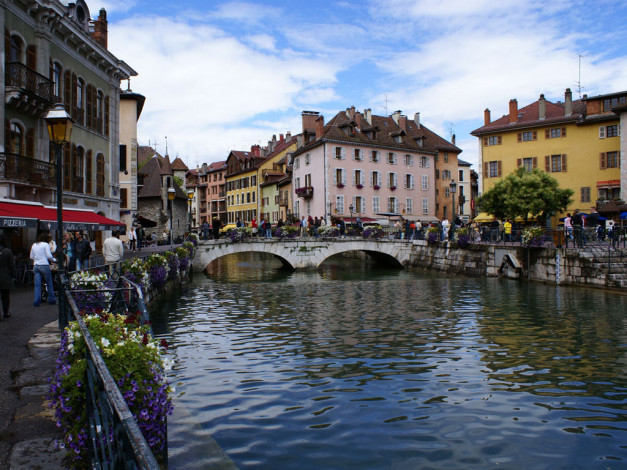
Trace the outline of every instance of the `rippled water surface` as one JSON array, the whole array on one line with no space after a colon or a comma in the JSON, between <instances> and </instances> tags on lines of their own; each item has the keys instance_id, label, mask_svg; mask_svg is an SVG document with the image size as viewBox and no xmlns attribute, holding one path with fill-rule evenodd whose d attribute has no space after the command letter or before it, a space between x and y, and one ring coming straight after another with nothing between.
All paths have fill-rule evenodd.
<instances>
[{"instance_id":1,"label":"rippled water surface","mask_svg":"<svg viewBox=\"0 0 627 470\"><path fill-rule=\"evenodd\" d=\"M627 297L614 293L490 279L449 278L406 271L377 270L356 261L331 263L318 273L288 273L277 270L278 264L256 257L229 257L214 266L209 276L199 275L177 297L152 314L156 332L171 343L171 354L176 363L170 379L176 386L177 402L188 410L240 468L271 469L485 469L489 468L580 469L627 468Z\"/></svg>"}]
</instances>

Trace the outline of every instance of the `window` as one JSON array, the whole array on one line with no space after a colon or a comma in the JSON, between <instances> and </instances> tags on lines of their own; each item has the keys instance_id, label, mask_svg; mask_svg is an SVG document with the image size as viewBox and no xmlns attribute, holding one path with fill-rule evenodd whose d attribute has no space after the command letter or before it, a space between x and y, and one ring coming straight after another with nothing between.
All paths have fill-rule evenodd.
<instances>
[{"instance_id":1,"label":"window","mask_svg":"<svg viewBox=\"0 0 627 470\"><path fill-rule=\"evenodd\" d=\"M61 95L62 97L62 80L63 72L60 64L56 62L53 65L52 70L53 92L54 96L58 99L56 100L60 102L62 101Z\"/></svg>"},{"instance_id":2,"label":"window","mask_svg":"<svg viewBox=\"0 0 627 470\"><path fill-rule=\"evenodd\" d=\"M72 174L72 186L71 190L75 192L82 193L83 191L83 169L84 149L81 147L72 147L72 169L71 167Z\"/></svg>"},{"instance_id":3,"label":"window","mask_svg":"<svg viewBox=\"0 0 627 470\"><path fill-rule=\"evenodd\" d=\"M364 182L364 179L362 170L354 170L353 177L353 185L359 185L363 186Z\"/></svg>"},{"instance_id":4,"label":"window","mask_svg":"<svg viewBox=\"0 0 627 470\"><path fill-rule=\"evenodd\" d=\"M604 138L616 137L620 136L620 126L618 125L611 125L607 126L600 126L599 129L599 138L603 139Z\"/></svg>"},{"instance_id":5,"label":"window","mask_svg":"<svg viewBox=\"0 0 627 470\"><path fill-rule=\"evenodd\" d=\"M361 150L359 149L354 149L354 160L359 161L363 160L362 159Z\"/></svg>"},{"instance_id":6,"label":"window","mask_svg":"<svg viewBox=\"0 0 627 470\"><path fill-rule=\"evenodd\" d=\"M393 197L389 197L388 200L388 212L398 212L398 203L397 198Z\"/></svg>"},{"instance_id":7,"label":"window","mask_svg":"<svg viewBox=\"0 0 627 470\"><path fill-rule=\"evenodd\" d=\"M380 172L376 171L372 171L370 175L370 186L382 186L382 176Z\"/></svg>"},{"instance_id":8,"label":"window","mask_svg":"<svg viewBox=\"0 0 627 470\"><path fill-rule=\"evenodd\" d=\"M92 151L88 150L86 153L85 164L85 194L93 194L92 181L93 176L92 159Z\"/></svg>"},{"instance_id":9,"label":"window","mask_svg":"<svg viewBox=\"0 0 627 470\"><path fill-rule=\"evenodd\" d=\"M626 102L627 101L627 97L626 96L622 96L620 97L616 97L609 99L607 99L603 100L603 111L611 111L611 108L615 107Z\"/></svg>"},{"instance_id":10,"label":"window","mask_svg":"<svg viewBox=\"0 0 627 470\"><path fill-rule=\"evenodd\" d=\"M305 187L310 187L312 186L312 182L311 174L306 174L305 177Z\"/></svg>"},{"instance_id":11,"label":"window","mask_svg":"<svg viewBox=\"0 0 627 470\"><path fill-rule=\"evenodd\" d=\"M388 175L388 187L391 188L396 188L397 186L397 174L392 172L389 172Z\"/></svg>"},{"instance_id":12,"label":"window","mask_svg":"<svg viewBox=\"0 0 627 470\"><path fill-rule=\"evenodd\" d=\"M404 187L407 189L414 189L415 185L414 181L414 175L410 174L406 174L405 177Z\"/></svg>"},{"instance_id":13,"label":"window","mask_svg":"<svg viewBox=\"0 0 627 470\"><path fill-rule=\"evenodd\" d=\"M19 155L24 155L24 130L20 125L15 123L11 123L10 128L10 152Z\"/></svg>"},{"instance_id":14,"label":"window","mask_svg":"<svg viewBox=\"0 0 627 470\"><path fill-rule=\"evenodd\" d=\"M388 154L387 161L388 164L396 164L396 156L393 152L389 152Z\"/></svg>"},{"instance_id":15,"label":"window","mask_svg":"<svg viewBox=\"0 0 627 470\"><path fill-rule=\"evenodd\" d=\"M422 213L424 214L428 214L429 212L429 202L428 198L423 198L422 201Z\"/></svg>"},{"instance_id":16,"label":"window","mask_svg":"<svg viewBox=\"0 0 627 470\"><path fill-rule=\"evenodd\" d=\"M301 187L300 182L300 177L296 177L294 181L295 183L295 189L297 189Z\"/></svg>"},{"instance_id":17,"label":"window","mask_svg":"<svg viewBox=\"0 0 627 470\"><path fill-rule=\"evenodd\" d=\"M335 172L334 173L334 177L333 184L341 187L345 185L346 183L346 173L344 169L340 168L336 168Z\"/></svg>"},{"instance_id":18,"label":"window","mask_svg":"<svg viewBox=\"0 0 627 470\"><path fill-rule=\"evenodd\" d=\"M305 156L305 165L309 165L310 163L310 155L308 152Z\"/></svg>"},{"instance_id":19,"label":"window","mask_svg":"<svg viewBox=\"0 0 627 470\"><path fill-rule=\"evenodd\" d=\"M551 155L545 157L545 172L566 172L566 154L560 155Z\"/></svg>"},{"instance_id":20,"label":"window","mask_svg":"<svg viewBox=\"0 0 627 470\"><path fill-rule=\"evenodd\" d=\"M411 198L407 198L406 201L406 213L409 214L413 214L413 199Z\"/></svg>"},{"instance_id":21,"label":"window","mask_svg":"<svg viewBox=\"0 0 627 470\"><path fill-rule=\"evenodd\" d=\"M420 167L428 168L430 166L428 157L424 156L421 156L420 159Z\"/></svg>"},{"instance_id":22,"label":"window","mask_svg":"<svg viewBox=\"0 0 627 470\"><path fill-rule=\"evenodd\" d=\"M378 162L380 161L379 152L375 150L372 150L371 153L371 161L374 162Z\"/></svg>"},{"instance_id":23,"label":"window","mask_svg":"<svg viewBox=\"0 0 627 470\"><path fill-rule=\"evenodd\" d=\"M294 160L294 164L293 165L295 170L301 169L300 168L300 158L296 157Z\"/></svg>"},{"instance_id":24,"label":"window","mask_svg":"<svg viewBox=\"0 0 627 470\"><path fill-rule=\"evenodd\" d=\"M126 188L121 188L120 191L120 208L123 209L128 208L128 189Z\"/></svg>"},{"instance_id":25,"label":"window","mask_svg":"<svg viewBox=\"0 0 627 470\"><path fill-rule=\"evenodd\" d=\"M344 213L344 196L342 195L336 195L336 211L339 213Z\"/></svg>"},{"instance_id":26,"label":"window","mask_svg":"<svg viewBox=\"0 0 627 470\"><path fill-rule=\"evenodd\" d=\"M422 179L421 186L422 190L428 190L429 188L428 179L428 175L422 175Z\"/></svg>"},{"instance_id":27,"label":"window","mask_svg":"<svg viewBox=\"0 0 627 470\"><path fill-rule=\"evenodd\" d=\"M99 153L96 158L96 195L104 198L105 192L105 159L103 154Z\"/></svg>"},{"instance_id":28,"label":"window","mask_svg":"<svg viewBox=\"0 0 627 470\"><path fill-rule=\"evenodd\" d=\"M405 165L410 167L413 166L413 156L408 154L406 154L404 158L405 160Z\"/></svg>"},{"instance_id":29,"label":"window","mask_svg":"<svg viewBox=\"0 0 627 470\"><path fill-rule=\"evenodd\" d=\"M535 141L537 140L537 131L528 131L524 132L518 133L518 142L522 142Z\"/></svg>"},{"instance_id":30,"label":"window","mask_svg":"<svg viewBox=\"0 0 627 470\"><path fill-rule=\"evenodd\" d=\"M489 162L484 162L484 177L501 177L502 172L502 168L501 161L491 161Z\"/></svg>"},{"instance_id":31,"label":"window","mask_svg":"<svg viewBox=\"0 0 627 470\"><path fill-rule=\"evenodd\" d=\"M442 179L451 179L451 171L449 170L442 170Z\"/></svg>"},{"instance_id":32,"label":"window","mask_svg":"<svg viewBox=\"0 0 627 470\"><path fill-rule=\"evenodd\" d=\"M373 196L372 201L372 209L375 214L379 212L380 212L380 201L379 196Z\"/></svg>"},{"instance_id":33,"label":"window","mask_svg":"<svg viewBox=\"0 0 627 470\"><path fill-rule=\"evenodd\" d=\"M443 157L444 162L447 163L448 163L449 157L448 152L444 152Z\"/></svg>"},{"instance_id":34,"label":"window","mask_svg":"<svg viewBox=\"0 0 627 470\"><path fill-rule=\"evenodd\" d=\"M502 137L500 136L493 136L489 137L484 137L484 146L502 145Z\"/></svg>"},{"instance_id":35,"label":"window","mask_svg":"<svg viewBox=\"0 0 627 470\"><path fill-rule=\"evenodd\" d=\"M553 128L551 129L545 129L545 138L548 139L564 137L566 137L566 128Z\"/></svg>"},{"instance_id":36,"label":"window","mask_svg":"<svg viewBox=\"0 0 627 470\"><path fill-rule=\"evenodd\" d=\"M366 212L365 205L365 200L363 197L359 196L355 196L353 199L353 204L354 212L358 214Z\"/></svg>"},{"instance_id":37,"label":"window","mask_svg":"<svg viewBox=\"0 0 627 470\"><path fill-rule=\"evenodd\" d=\"M463 182L464 180L464 171L460 169L459 171L458 180L459 182Z\"/></svg>"},{"instance_id":38,"label":"window","mask_svg":"<svg viewBox=\"0 0 627 470\"><path fill-rule=\"evenodd\" d=\"M338 159L345 159L345 153L343 148L341 147L335 147L335 158Z\"/></svg>"},{"instance_id":39,"label":"window","mask_svg":"<svg viewBox=\"0 0 627 470\"><path fill-rule=\"evenodd\" d=\"M21 63L24 49L24 44L20 37L16 35L12 35L10 39L10 43L9 60L11 62Z\"/></svg>"},{"instance_id":40,"label":"window","mask_svg":"<svg viewBox=\"0 0 627 470\"><path fill-rule=\"evenodd\" d=\"M127 149L126 145L121 144L120 146L119 144L119 171L123 172L128 169L127 168Z\"/></svg>"},{"instance_id":41,"label":"window","mask_svg":"<svg viewBox=\"0 0 627 470\"><path fill-rule=\"evenodd\" d=\"M591 202L590 187L581 187L580 190L580 194L581 202Z\"/></svg>"},{"instance_id":42,"label":"window","mask_svg":"<svg viewBox=\"0 0 627 470\"><path fill-rule=\"evenodd\" d=\"M615 151L613 152L605 152L600 154L600 169L615 168L620 168L620 152Z\"/></svg>"},{"instance_id":43,"label":"window","mask_svg":"<svg viewBox=\"0 0 627 470\"><path fill-rule=\"evenodd\" d=\"M236 204L239 205L240 201L240 194L237 194L236 197Z\"/></svg>"},{"instance_id":44,"label":"window","mask_svg":"<svg viewBox=\"0 0 627 470\"><path fill-rule=\"evenodd\" d=\"M445 187L445 198L450 198L450 189L447 185L447 187Z\"/></svg>"},{"instance_id":45,"label":"window","mask_svg":"<svg viewBox=\"0 0 627 470\"><path fill-rule=\"evenodd\" d=\"M440 171L441 170L437 169L435 171L435 177L436 179L440 179Z\"/></svg>"},{"instance_id":46,"label":"window","mask_svg":"<svg viewBox=\"0 0 627 470\"><path fill-rule=\"evenodd\" d=\"M527 158L517 159L517 166L525 168L526 171L531 172L533 168L537 168L537 157L531 157Z\"/></svg>"}]
</instances>

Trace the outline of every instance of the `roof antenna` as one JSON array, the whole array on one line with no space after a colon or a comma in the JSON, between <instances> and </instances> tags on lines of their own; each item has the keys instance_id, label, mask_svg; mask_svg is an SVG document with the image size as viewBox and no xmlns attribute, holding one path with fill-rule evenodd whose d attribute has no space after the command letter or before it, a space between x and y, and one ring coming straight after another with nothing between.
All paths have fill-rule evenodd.
<instances>
[{"instance_id":1,"label":"roof antenna","mask_svg":"<svg viewBox=\"0 0 627 470\"><path fill-rule=\"evenodd\" d=\"M385 116L388 116L388 96L386 92L385 97Z\"/></svg>"},{"instance_id":2,"label":"roof antenna","mask_svg":"<svg viewBox=\"0 0 627 470\"><path fill-rule=\"evenodd\" d=\"M579 97L581 100L581 89L582 91L581 82L581 60L583 56L580 53L578 56L579 69L579 73L577 85Z\"/></svg>"},{"instance_id":3,"label":"roof antenna","mask_svg":"<svg viewBox=\"0 0 627 470\"><path fill-rule=\"evenodd\" d=\"M127 80L127 90L125 91L129 92L133 92L132 91L130 87L131 78L129 77Z\"/></svg>"}]
</instances>

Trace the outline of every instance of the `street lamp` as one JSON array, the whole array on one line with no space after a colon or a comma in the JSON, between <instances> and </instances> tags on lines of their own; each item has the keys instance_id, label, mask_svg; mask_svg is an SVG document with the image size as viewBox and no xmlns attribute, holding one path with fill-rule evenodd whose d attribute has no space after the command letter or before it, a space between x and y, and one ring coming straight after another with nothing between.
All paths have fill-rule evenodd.
<instances>
[{"instance_id":1,"label":"street lamp","mask_svg":"<svg viewBox=\"0 0 627 470\"><path fill-rule=\"evenodd\" d=\"M62 150L64 144L69 143L72 130L73 122L69 115L62 104L56 104L47 114L44 118L47 126L50 141L54 147L56 162L57 190L57 249L56 254L57 258L58 272L61 278L59 284L59 297L58 301L59 309L59 327L64 328L68 325L69 321L65 307L64 290L62 277L65 272L64 257L62 243L63 219L63 173Z\"/></svg>"},{"instance_id":2,"label":"street lamp","mask_svg":"<svg viewBox=\"0 0 627 470\"><path fill-rule=\"evenodd\" d=\"M176 194L176 190L172 187L169 187L167 193L168 193L168 197L170 209L170 241L171 249L173 249L173 202L175 198Z\"/></svg>"},{"instance_id":3,"label":"street lamp","mask_svg":"<svg viewBox=\"0 0 627 470\"><path fill-rule=\"evenodd\" d=\"M350 219L351 223L350 221L351 229L353 225L353 217L352 215L354 208L353 204L349 205Z\"/></svg>"},{"instance_id":4,"label":"street lamp","mask_svg":"<svg viewBox=\"0 0 627 470\"><path fill-rule=\"evenodd\" d=\"M189 207L189 229L188 231L191 236L192 228L192 203L194 196L194 190L190 188L190 189L187 190L188 203Z\"/></svg>"},{"instance_id":5,"label":"street lamp","mask_svg":"<svg viewBox=\"0 0 627 470\"><path fill-rule=\"evenodd\" d=\"M454 179L449 183L450 192L452 196L452 215L451 234L450 239L454 241L454 235L456 223L455 224L456 216L455 199L455 195L457 187L457 184Z\"/></svg>"}]
</instances>

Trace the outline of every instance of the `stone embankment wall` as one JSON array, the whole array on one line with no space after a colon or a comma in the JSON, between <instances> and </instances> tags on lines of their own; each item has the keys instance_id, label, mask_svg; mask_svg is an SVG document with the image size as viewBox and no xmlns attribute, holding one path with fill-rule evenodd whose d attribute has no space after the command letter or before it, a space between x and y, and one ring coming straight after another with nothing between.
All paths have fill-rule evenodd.
<instances>
[{"instance_id":1,"label":"stone embankment wall","mask_svg":"<svg viewBox=\"0 0 627 470\"><path fill-rule=\"evenodd\" d=\"M484 276L495 277L522 278L549 283L623 288L627 286L625 278L627 270L627 260L612 259L608 264L608 260L595 258L592 254L571 249L535 247L529 248L517 246L493 245L471 245L464 249L453 247L445 242L429 244L424 241L416 241L407 267L449 272L479 277Z\"/></svg>"}]
</instances>

